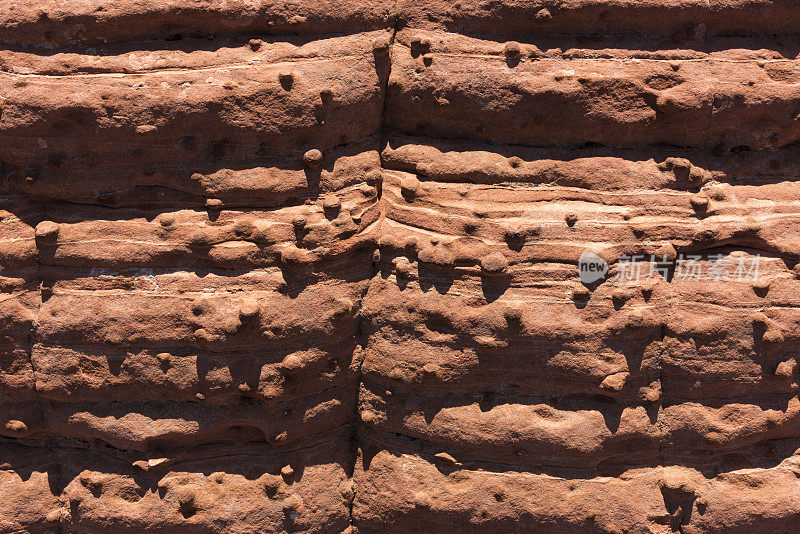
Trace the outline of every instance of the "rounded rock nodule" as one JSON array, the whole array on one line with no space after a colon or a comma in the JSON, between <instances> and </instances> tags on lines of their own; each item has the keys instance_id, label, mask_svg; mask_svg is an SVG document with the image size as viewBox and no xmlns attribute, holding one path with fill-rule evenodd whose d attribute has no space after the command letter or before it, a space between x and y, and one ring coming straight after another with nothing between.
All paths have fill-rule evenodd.
<instances>
[{"instance_id":1,"label":"rounded rock nodule","mask_svg":"<svg viewBox=\"0 0 800 534\"><path fill-rule=\"evenodd\" d=\"M43 221L36 226L35 231L35 237L38 242L47 243L55 243L58 237L60 231L60 227L57 223L50 221Z\"/></svg>"},{"instance_id":2,"label":"rounded rock nodule","mask_svg":"<svg viewBox=\"0 0 800 534\"><path fill-rule=\"evenodd\" d=\"M485 273L490 274L499 274L505 272L509 264L508 260L502 253L492 253L480 259L481 270Z\"/></svg>"},{"instance_id":3,"label":"rounded rock nodule","mask_svg":"<svg viewBox=\"0 0 800 534\"><path fill-rule=\"evenodd\" d=\"M323 156L322 152L318 149L311 149L304 153L303 157L303 161L305 166L310 169L318 169L321 165L323 160Z\"/></svg>"}]
</instances>

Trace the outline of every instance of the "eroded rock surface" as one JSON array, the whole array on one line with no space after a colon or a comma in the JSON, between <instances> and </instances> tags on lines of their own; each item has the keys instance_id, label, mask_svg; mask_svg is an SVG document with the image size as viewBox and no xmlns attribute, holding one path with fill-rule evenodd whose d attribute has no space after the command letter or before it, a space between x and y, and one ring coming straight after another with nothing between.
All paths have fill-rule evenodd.
<instances>
[{"instance_id":1,"label":"eroded rock surface","mask_svg":"<svg viewBox=\"0 0 800 534\"><path fill-rule=\"evenodd\" d=\"M0 532L350 533L486 532L607 533L795 533L800 527L800 410L796 343L800 335L800 58L800 10L789 0L364 1L332 2L149 0L134 3L25 1L0 7ZM579 265L587 251L610 269L594 283L580 278ZM758 265L743 277L719 269Z\"/></svg>"}]
</instances>

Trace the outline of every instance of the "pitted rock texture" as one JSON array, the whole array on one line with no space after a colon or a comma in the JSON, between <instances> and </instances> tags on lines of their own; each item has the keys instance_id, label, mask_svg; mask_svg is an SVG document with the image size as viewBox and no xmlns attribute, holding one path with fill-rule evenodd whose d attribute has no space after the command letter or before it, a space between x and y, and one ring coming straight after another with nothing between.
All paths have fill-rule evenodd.
<instances>
[{"instance_id":1,"label":"pitted rock texture","mask_svg":"<svg viewBox=\"0 0 800 534\"><path fill-rule=\"evenodd\" d=\"M797 345L800 323L800 11L791 0L314 1L84 0L72 2L23 0L0 8L0 532L59 533L598 533L794 533L800 531L800 410ZM758 261L754 279L678 277L687 256L700 271ZM611 265L607 276L593 284L579 278L579 260L587 250ZM633 255L649 277L621 277Z\"/></svg>"}]
</instances>

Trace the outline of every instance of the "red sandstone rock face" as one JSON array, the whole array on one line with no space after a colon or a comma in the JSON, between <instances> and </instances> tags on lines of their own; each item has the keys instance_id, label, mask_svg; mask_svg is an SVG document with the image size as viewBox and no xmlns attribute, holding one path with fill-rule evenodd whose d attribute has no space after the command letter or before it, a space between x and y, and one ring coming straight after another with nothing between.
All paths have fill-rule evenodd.
<instances>
[{"instance_id":1,"label":"red sandstone rock face","mask_svg":"<svg viewBox=\"0 0 800 534\"><path fill-rule=\"evenodd\" d=\"M795 343L800 336L800 192L794 182L800 168L800 9L786 0L675 1L591 0L532 2L425 1L267 2L144 1L132 3L8 1L0 14L0 532L351 533L485 532L608 533L792 533L800 530L800 411ZM681 278L686 256L702 271L759 260L757 278ZM608 262L611 271L595 284L581 282L578 263L587 250ZM627 281L625 256L660 259L653 275Z\"/></svg>"}]
</instances>

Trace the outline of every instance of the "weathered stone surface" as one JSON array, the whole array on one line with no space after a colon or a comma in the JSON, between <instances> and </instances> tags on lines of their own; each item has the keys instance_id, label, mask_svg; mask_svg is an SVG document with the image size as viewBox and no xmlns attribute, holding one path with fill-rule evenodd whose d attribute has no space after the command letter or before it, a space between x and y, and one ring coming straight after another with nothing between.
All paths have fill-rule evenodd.
<instances>
[{"instance_id":1,"label":"weathered stone surface","mask_svg":"<svg viewBox=\"0 0 800 534\"><path fill-rule=\"evenodd\" d=\"M800 525L800 408L796 343L800 335L800 31L800 10L789 0L349 1L25 1L0 5L0 532L139 533L143 532L368 534L436 532L651 533L795 533ZM580 275L586 257L603 265L592 281Z\"/></svg>"}]
</instances>

